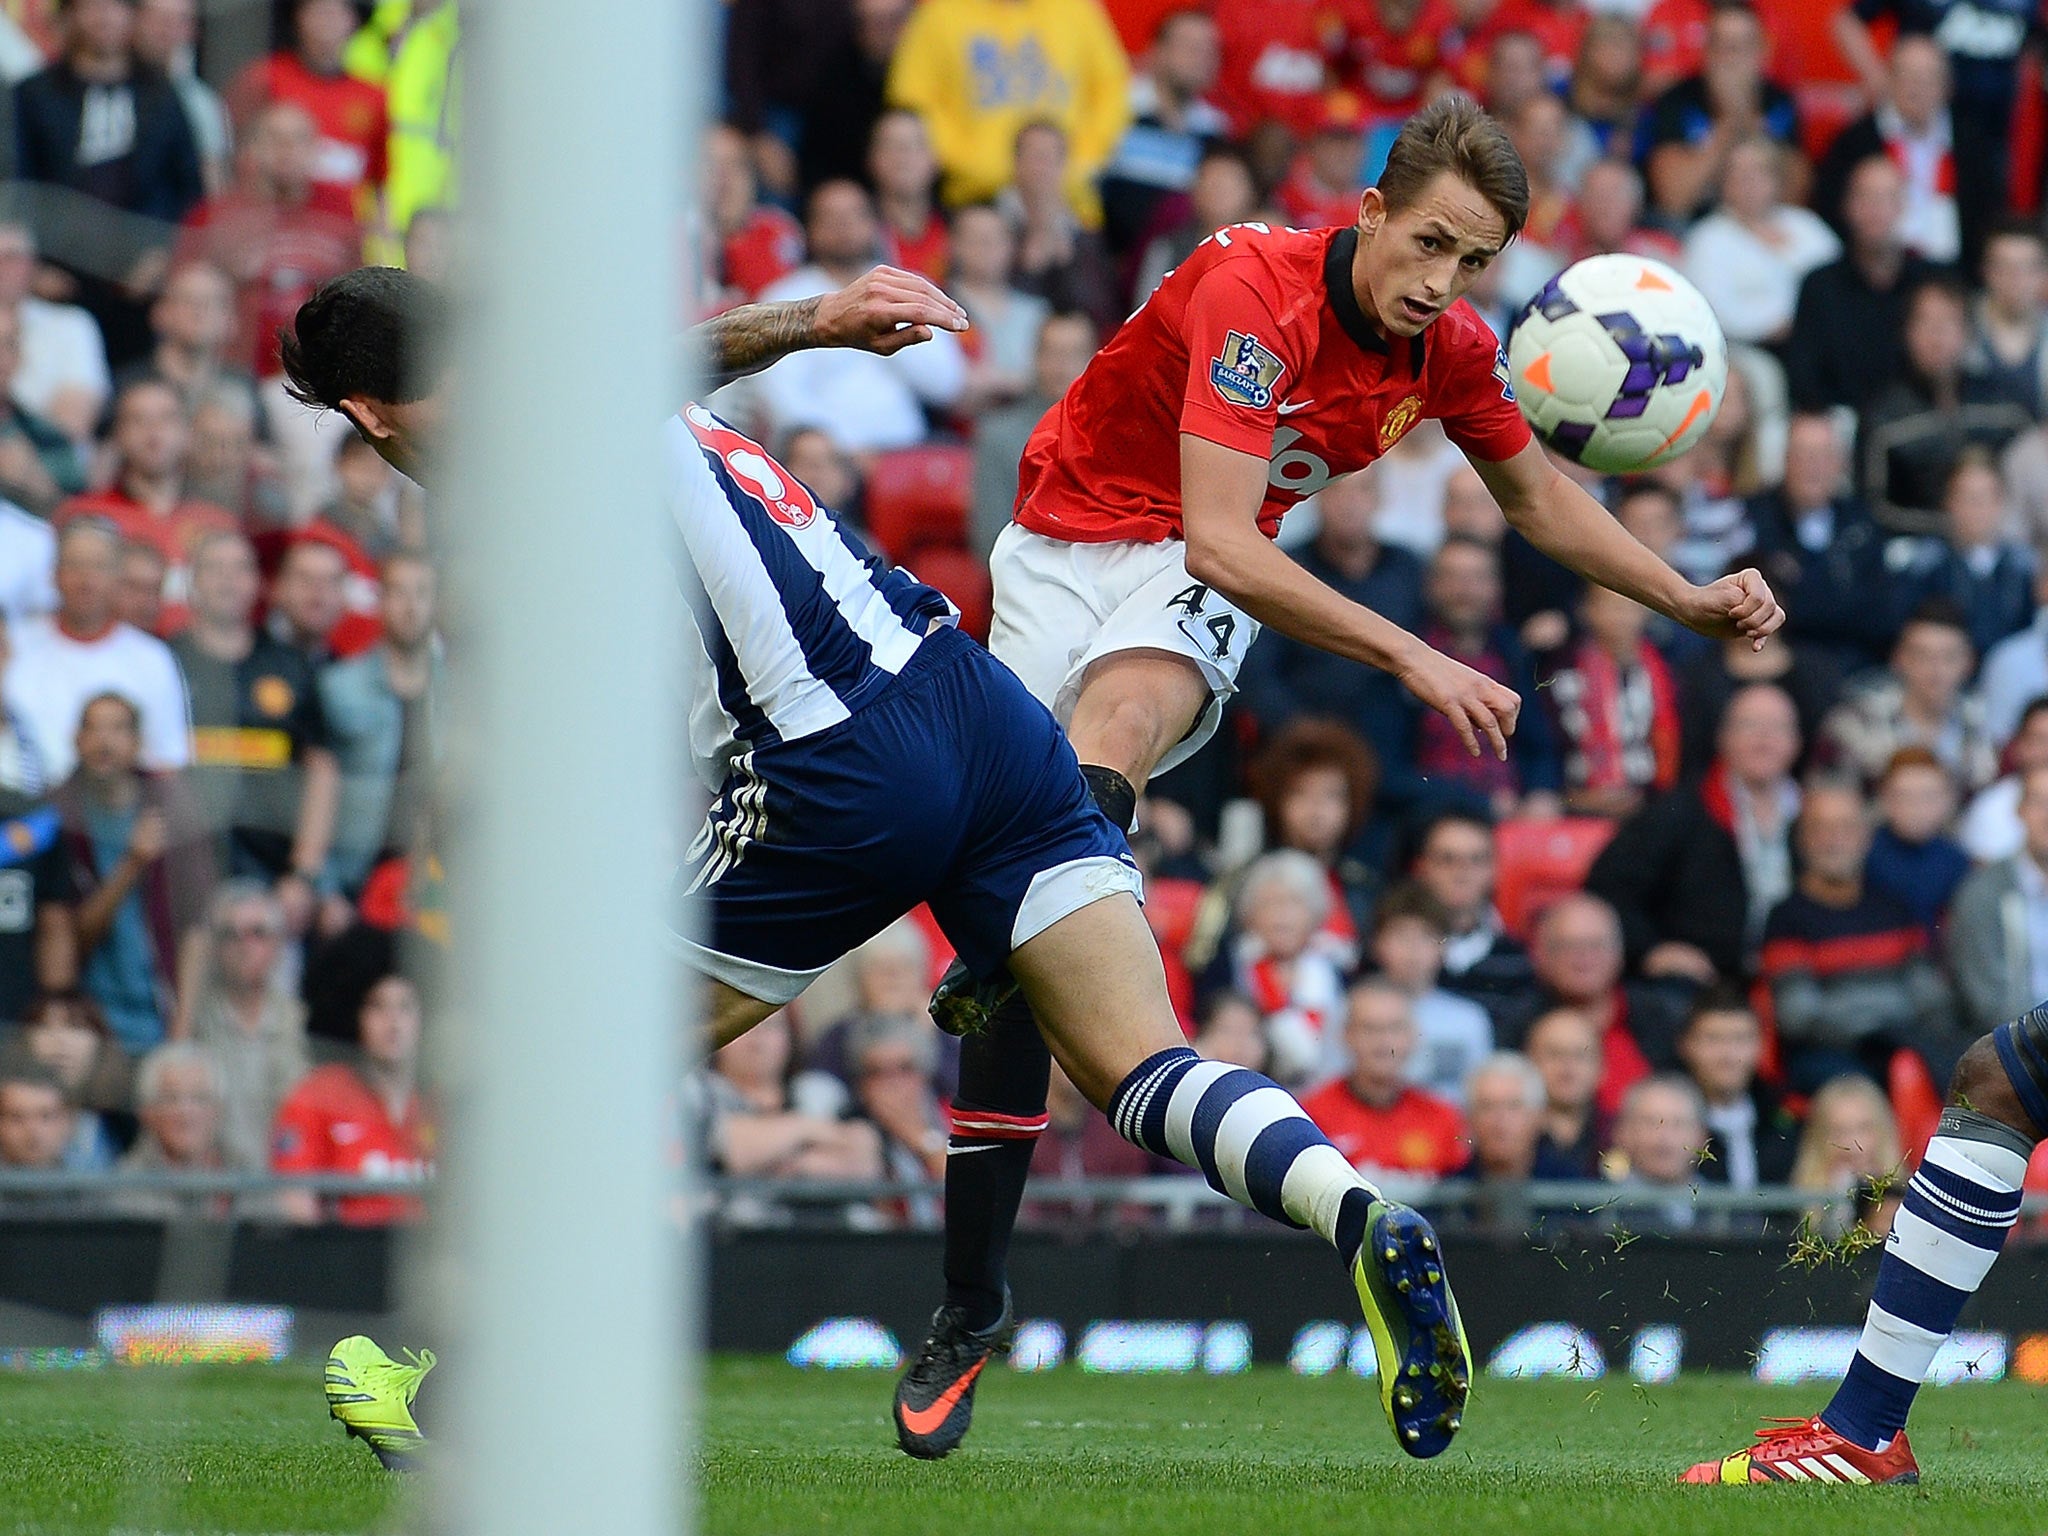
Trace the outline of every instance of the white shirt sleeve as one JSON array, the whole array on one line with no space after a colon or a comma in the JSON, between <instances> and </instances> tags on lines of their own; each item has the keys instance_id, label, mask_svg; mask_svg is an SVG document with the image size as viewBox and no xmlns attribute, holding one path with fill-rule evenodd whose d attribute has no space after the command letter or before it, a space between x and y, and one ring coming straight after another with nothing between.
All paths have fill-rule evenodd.
<instances>
[{"instance_id":1,"label":"white shirt sleeve","mask_svg":"<svg viewBox=\"0 0 2048 1536\"><path fill-rule=\"evenodd\" d=\"M187 767L193 761L189 704L181 671L170 649L152 637L140 636L149 643L147 649L138 648L137 683L142 711L142 755L144 766L158 770Z\"/></svg>"},{"instance_id":2,"label":"white shirt sleeve","mask_svg":"<svg viewBox=\"0 0 2048 1536\"><path fill-rule=\"evenodd\" d=\"M915 395L928 406L947 407L960 397L965 385L967 370L965 352L955 334L936 330L929 341L905 348L886 360Z\"/></svg>"}]
</instances>

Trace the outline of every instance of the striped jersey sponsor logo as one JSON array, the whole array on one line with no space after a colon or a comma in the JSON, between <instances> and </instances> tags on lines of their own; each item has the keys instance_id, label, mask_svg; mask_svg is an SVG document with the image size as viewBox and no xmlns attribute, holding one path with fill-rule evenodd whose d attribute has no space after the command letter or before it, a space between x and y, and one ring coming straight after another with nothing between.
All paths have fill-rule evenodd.
<instances>
[{"instance_id":1,"label":"striped jersey sponsor logo","mask_svg":"<svg viewBox=\"0 0 2048 1536\"><path fill-rule=\"evenodd\" d=\"M845 720L900 673L934 625L958 620L951 602L901 569L887 567L765 449L694 403L664 426L667 505L702 593L689 615L692 750L707 779L717 784L739 753L812 736Z\"/></svg>"}]
</instances>

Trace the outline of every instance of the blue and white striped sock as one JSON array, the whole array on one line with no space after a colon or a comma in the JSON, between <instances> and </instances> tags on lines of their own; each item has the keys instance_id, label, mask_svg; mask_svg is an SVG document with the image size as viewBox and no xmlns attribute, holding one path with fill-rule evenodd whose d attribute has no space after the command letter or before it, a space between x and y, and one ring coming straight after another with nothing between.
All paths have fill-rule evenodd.
<instances>
[{"instance_id":1,"label":"blue and white striped sock","mask_svg":"<svg viewBox=\"0 0 2048 1536\"><path fill-rule=\"evenodd\" d=\"M2017 1215L2032 1142L2020 1132L1974 1111L1949 1107L1907 1190L1891 1231L1856 1356L1822 1418L1830 1428L1868 1449L1883 1449L1904 1427L1915 1394L1965 1305L1991 1268Z\"/></svg>"},{"instance_id":2,"label":"blue and white striped sock","mask_svg":"<svg viewBox=\"0 0 2048 1536\"><path fill-rule=\"evenodd\" d=\"M1128 1075L1112 1096L1108 1116L1118 1133L1139 1147L1199 1170L1213 1189L1279 1222L1317 1231L1349 1262L1364 1241L1368 1207L1379 1195L1312 1122L1292 1096L1259 1072L1201 1058L1192 1048L1176 1047L1154 1054Z\"/></svg>"}]
</instances>

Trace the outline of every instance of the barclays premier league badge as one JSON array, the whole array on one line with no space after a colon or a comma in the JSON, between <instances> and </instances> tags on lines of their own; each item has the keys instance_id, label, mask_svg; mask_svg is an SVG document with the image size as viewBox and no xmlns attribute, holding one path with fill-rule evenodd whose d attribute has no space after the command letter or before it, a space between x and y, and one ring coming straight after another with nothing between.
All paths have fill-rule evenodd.
<instances>
[{"instance_id":1,"label":"barclays premier league badge","mask_svg":"<svg viewBox=\"0 0 2048 1536\"><path fill-rule=\"evenodd\" d=\"M1211 381L1218 394L1232 404L1263 410L1271 404L1279 380L1287 366L1253 336L1232 331L1226 334L1222 355L1211 361Z\"/></svg>"}]
</instances>

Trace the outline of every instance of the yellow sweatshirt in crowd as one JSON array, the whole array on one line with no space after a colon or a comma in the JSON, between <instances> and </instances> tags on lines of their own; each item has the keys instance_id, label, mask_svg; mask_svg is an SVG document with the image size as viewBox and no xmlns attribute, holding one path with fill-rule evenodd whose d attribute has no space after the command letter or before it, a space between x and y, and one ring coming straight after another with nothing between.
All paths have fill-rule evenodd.
<instances>
[{"instance_id":1,"label":"yellow sweatshirt in crowd","mask_svg":"<svg viewBox=\"0 0 2048 1536\"><path fill-rule=\"evenodd\" d=\"M1011 180L1015 135L1028 122L1047 118L1065 129L1069 142L1069 198L1081 220L1093 227L1101 218L1092 183L1129 124L1129 68L1120 41L1098 0L922 0L908 21L891 67L887 93L892 103L916 110L925 118L943 174L943 199L954 205L990 199Z\"/></svg>"}]
</instances>

